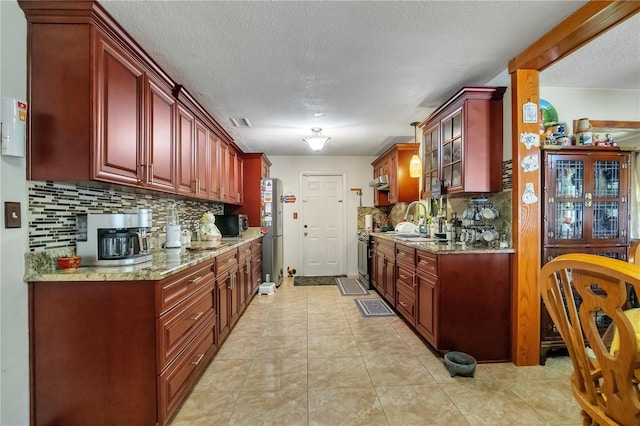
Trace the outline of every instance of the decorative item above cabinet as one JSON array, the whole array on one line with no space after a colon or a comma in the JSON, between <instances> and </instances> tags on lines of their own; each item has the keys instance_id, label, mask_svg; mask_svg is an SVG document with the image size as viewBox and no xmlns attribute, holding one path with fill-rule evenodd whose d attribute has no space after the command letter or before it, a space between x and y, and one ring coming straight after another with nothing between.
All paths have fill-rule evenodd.
<instances>
[{"instance_id":1,"label":"decorative item above cabinet","mask_svg":"<svg viewBox=\"0 0 640 426\"><path fill-rule=\"evenodd\" d=\"M423 132L423 190L421 198L439 198L438 192L449 195L461 193L476 193L499 192L502 187L503 131L503 113L502 100L506 87L470 87L464 87L437 109L419 125Z\"/></svg>"},{"instance_id":2,"label":"decorative item above cabinet","mask_svg":"<svg viewBox=\"0 0 640 426\"><path fill-rule=\"evenodd\" d=\"M409 165L411 157L415 152L416 148L414 143L394 144L375 160L372 163L374 180L370 185L374 185L374 206L385 206L392 205L399 202L409 202L418 199L419 191L418 178L411 178L409 175Z\"/></svg>"}]
</instances>

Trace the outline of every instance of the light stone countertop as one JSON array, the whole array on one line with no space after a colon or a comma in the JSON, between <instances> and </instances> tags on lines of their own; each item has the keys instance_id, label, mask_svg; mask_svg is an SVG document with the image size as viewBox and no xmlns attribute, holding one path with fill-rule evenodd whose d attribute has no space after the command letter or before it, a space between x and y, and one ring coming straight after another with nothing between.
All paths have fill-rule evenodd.
<instances>
[{"instance_id":1,"label":"light stone countertop","mask_svg":"<svg viewBox=\"0 0 640 426\"><path fill-rule=\"evenodd\" d=\"M515 253L514 248L497 248L478 246L463 245L462 243L454 242L450 243L426 242L417 242L402 240L395 238L395 233L373 232L370 235L374 237L402 244L436 254L465 254L480 253L503 254Z\"/></svg>"},{"instance_id":2,"label":"light stone countertop","mask_svg":"<svg viewBox=\"0 0 640 426\"><path fill-rule=\"evenodd\" d=\"M25 271L24 282L69 281L152 281L164 279L174 274L206 261L212 260L217 256L251 241L263 237L259 232L246 232L242 237L234 238L222 238L224 245L218 248L210 250L192 251L187 248L156 250L152 251L152 260L141 264L128 266L82 266L76 269L62 270L56 267L55 257L47 257L46 252L32 253L26 253L25 258L26 273Z\"/></svg>"}]
</instances>

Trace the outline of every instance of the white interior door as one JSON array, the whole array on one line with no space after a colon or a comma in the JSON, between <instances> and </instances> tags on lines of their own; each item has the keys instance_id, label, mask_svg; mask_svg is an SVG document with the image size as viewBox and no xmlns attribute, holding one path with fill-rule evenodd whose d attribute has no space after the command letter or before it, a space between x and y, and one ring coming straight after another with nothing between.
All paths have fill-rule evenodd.
<instances>
[{"instance_id":1,"label":"white interior door","mask_svg":"<svg viewBox=\"0 0 640 426\"><path fill-rule=\"evenodd\" d=\"M300 225L302 269L301 276L325 276L340 275L345 273L345 238L344 231L345 227L344 202L344 178L343 174L337 175L302 173L301 181L302 195L302 204Z\"/></svg>"}]
</instances>

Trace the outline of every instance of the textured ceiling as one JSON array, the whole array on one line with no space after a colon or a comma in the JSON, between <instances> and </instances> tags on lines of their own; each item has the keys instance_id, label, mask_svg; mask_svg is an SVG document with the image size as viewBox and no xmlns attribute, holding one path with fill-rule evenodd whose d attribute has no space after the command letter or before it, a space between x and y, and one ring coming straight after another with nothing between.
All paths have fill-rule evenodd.
<instances>
[{"instance_id":1,"label":"textured ceiling","mask_svg":"<svg viewBox=\"0 0 640 426\"><path fill-rule=\"evenodd\" d=\"M640 14L636 14L623 23L608 31L582 48L542 72L540 76L540 85L550 87L591 88L614 89L631 89L640 91Z\"/></svg>"},{"instance_id":2,"label":"textured ceiling","mask_svg":"<svg viewBox=\"0 0 640 426\"><path fill-rule=\"evenodd\" d=\"M508 61L584 4L583 1L282 1L128 1L102 0L102 4L167 73L189 91L231 135L245 152L264 152L270 155L378 155L393 143L413 141L413 129L408 123L421 120L464 85L485 85L507 68ZM612 84L611 79L600 80L591 76L585 81L578 78L579 66L568 73L561 68L549 70L545 84L562 86L587 85L590 81ZM312 152L300 139L311 135L311 127L322 127L324 135L332 137L326 148L318 154ZM252 128L234 128L229 118L247 118ZM635 35L635 72L638 73L638 31ZM602 52L594 61L602 61Z\"/></svg>"}]
</instances>

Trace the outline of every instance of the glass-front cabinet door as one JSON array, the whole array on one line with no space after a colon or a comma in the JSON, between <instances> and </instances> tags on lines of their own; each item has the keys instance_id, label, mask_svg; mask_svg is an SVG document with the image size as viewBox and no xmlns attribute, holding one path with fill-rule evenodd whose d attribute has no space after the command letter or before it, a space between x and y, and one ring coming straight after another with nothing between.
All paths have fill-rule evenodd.
<instances>
[{"instance_id":1,"label":"glass-front cabinet door","mask_svg":"<svg viewBox=\"0 0 640 426\"><path fill-rule=\"evenodd\" d=\"M449 192L454 189L462 188L462 158L463 154L462 149L462 109L460 108L450 115L444 118L441 125L442 131L442 174L443 186Z\"/></svg>"},{"instance_id":2,"label":"glass-front cabinet door","mask_svg":"<svg viewBox=\"0 0 640 426\"><path fill-rule=\"evenodd\" d=\"M628 241L627 226L629 213L628 202L628 154L606 152L586 154L570 154L545 152L546 179L545 246L587 245L597 246L626 245Z\"/></svg>"},{"instance_id":3,"label":"glass-front cabinet door","mask_svg":"<svg viewBox=\"0 0 640 426\"><path fill-rule=\"evenodd\" d=\"M423 172L423 183L424 189L423 198L431 198L433 185L439 185L439 178L438 174L439 164L439 127L437 125L427 129L423 133L423 157L424 161Z\"/></svg>"},{"instance_id":4,"label":"glass-front cabinet door","mask_svg":"<svg viewBox=\"0 0 640 426\"><path fill-rule=\"evenodd\" d=\"M592 204L593 218L591 229L591 237L595 240L627 240L628 229L621 224L626 224L626 220L620 220L620 215L628 215L628 193L621 189L627 187L628 176L627 171L628 164L618 157L612 157L594 161L593 174L594 184L593 193L588 202Z\"/></svg>"}]
</instances>

